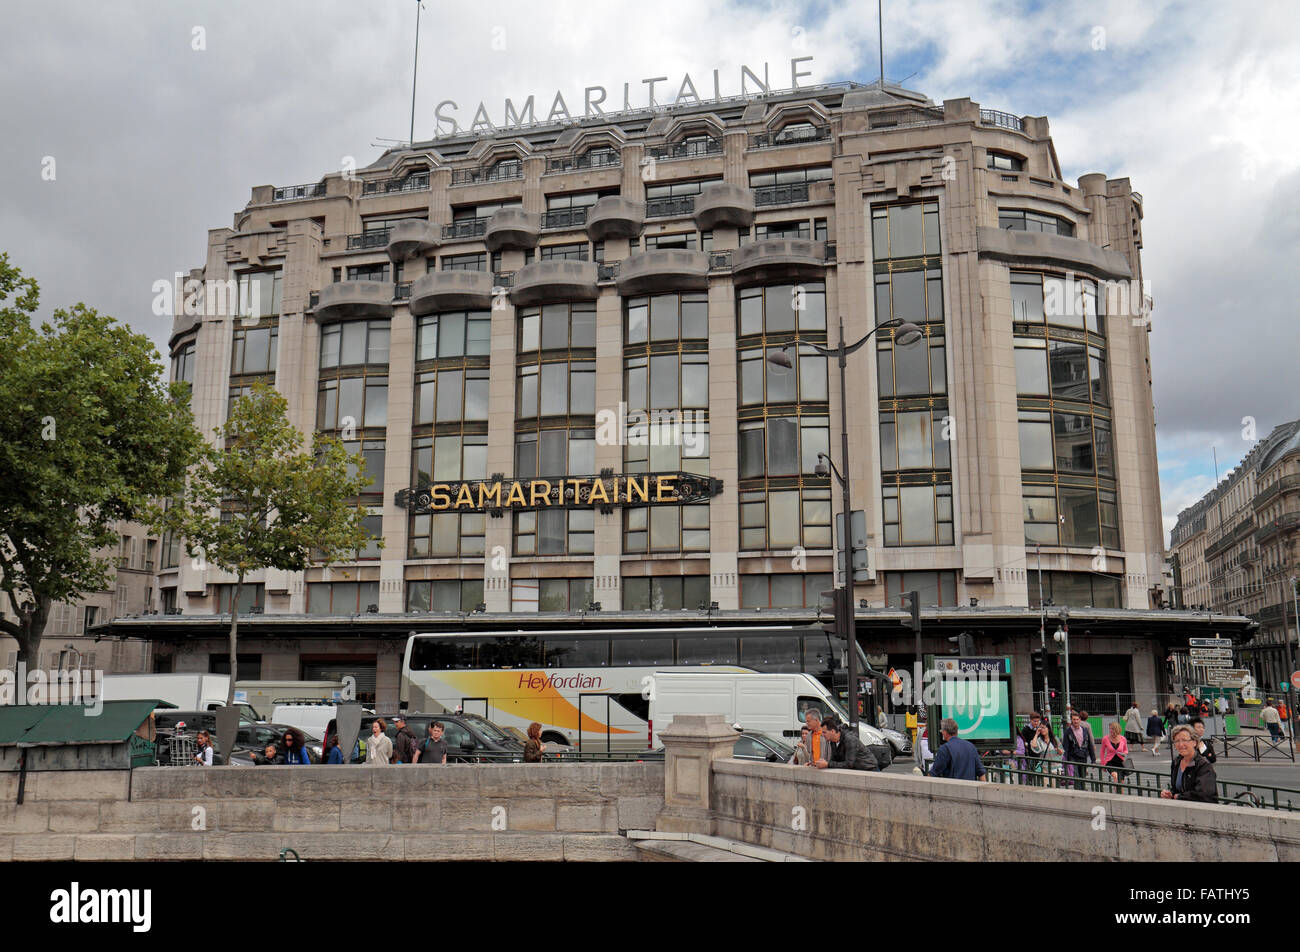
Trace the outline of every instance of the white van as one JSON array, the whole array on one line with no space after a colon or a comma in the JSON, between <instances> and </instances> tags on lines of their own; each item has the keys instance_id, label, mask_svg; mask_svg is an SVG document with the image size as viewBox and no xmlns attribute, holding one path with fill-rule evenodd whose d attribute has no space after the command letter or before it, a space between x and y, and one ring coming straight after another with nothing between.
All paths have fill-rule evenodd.
<instances>
[{"instance_id":1,"label":"white van","mask_svg":"<svg viewBox=\"0 0 1300 952\"><path fill-rule=\"evenodd\" d=\"M228 675L193 673L173 673L169 674L121 674L105 675L100 683L99 696L105 701L148 699L168 701L182 711L209 711L226 705L231 680Z\"/></svg>"},{"instance_id":2,"label":"white van","mask_svg":"<svg viewBox=\"0 0 1300 952\"><path fill-rule=\"evenodd\" d=\"M235 697L236 703L246 703L260 711L269 712L278 704L288 704L314 700L327 700L336 701L345 700L349 686L341 681L238 681L236 685Z\"/></svg>"},{"instance_id":3,"label":"white van","mask_svg":"<svg viewBox=\"0 0 1300 952\"><path fill-rule=\"evenodd\" d=\"M806 673L741 673L698 671L660 671L655 673L650 708L655 748L663 747L658 733L671 724L673 717L679 714L720 714L745 729L763 732L792 745L797 742L805 710L813 706L824 716L832 712L845 724L849 720L846 712L820 681ZM859 722L859 732L863 743L869 747L883 766L892 763L893 753L886 736L864 722Z\"/></svg>"},{"instance_id":4,"label":"white van","mask_svg":"<svg viewBox=\"0 0 1300 952\"><path fill-rule=\"evenodd\" d=\"M323 701L318 703L296 703L276 705L272 710L271 723L296 727L308 734L324 739L328 723L337 716L337 703Z\"/></svg>"}]
</instances>

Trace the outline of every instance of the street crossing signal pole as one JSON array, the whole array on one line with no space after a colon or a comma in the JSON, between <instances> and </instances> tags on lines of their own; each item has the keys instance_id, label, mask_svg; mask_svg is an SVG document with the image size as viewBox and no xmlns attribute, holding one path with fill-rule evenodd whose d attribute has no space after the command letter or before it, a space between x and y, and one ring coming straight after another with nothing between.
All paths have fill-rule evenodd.
<instances>
[{"instance_id":1,"label":"street crossing signal pole","mask_svg":"<svg viewBox=\"0 0 1300 952\"><path fill-rule=\"evenodd\" d=\"M1041 545L1036 545L1036 549L1038 568L1038 581L1040 608L1040 646L1042 654L1043 696L1044 708L1043 712L1050 729L1051 721L1051 709L1047 668L1047 660L1045 630L1046 607L1043 596L1041 558Z\"/></svg>"},{"instance_id":2,"label":"street crossing signal pole","mask_svg":"<svg viewBox=\"0 0 1300 952\"><path fill-rule=\"evenodd\" d=\"M921 623L918 591L913 590L903 595L911 616L908 623L913 630L915 637L915 648L916 656L913 668L912 701L917 713L917 732L913 744L915 761L920 771L924 775L924 760L922 750L921 735L919 715L921 707L923 680L923 666L921 636Z\"/></svg>"}]
</instances>

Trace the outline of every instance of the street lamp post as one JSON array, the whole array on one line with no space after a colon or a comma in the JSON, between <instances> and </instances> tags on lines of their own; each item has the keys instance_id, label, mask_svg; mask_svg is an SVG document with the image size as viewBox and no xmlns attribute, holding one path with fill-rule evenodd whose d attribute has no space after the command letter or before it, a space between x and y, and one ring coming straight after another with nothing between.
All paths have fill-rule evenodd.
<instances>
[{"instance_id":1,"label":"street lamp post","mask_svg":"<svg viewBox=\"0 0 1300 952\"><path fill-rule=\"evenodd\" d=\"M858 719L857 651L855 613L853 609L853 546L851 537L852 519L850 484L849 446L847 425L846 366L847 356L859 350L877 331L891 329L895 331L895 341L900 346L909 346L922 338L923 332L915 324L895 319L879 324L851 346L846 343L842 315L838 320L840 346L833 348L824 347L808 341L797 342L795 346L807 345L824 357L836 357L840 379L841 443L841 463L844 471L840 478L843 495L842 507L843 513L844 591L841 597L844 610L836 615L847 630L840 633L846 637L848 649L849 713L852 727L856 730ZM795 364L782 348L769 354L767 360L774 366L792 369Z\"/></svg>"},{"instance_id":2,"label":"street lamp post","mask_svg":"<svg viewBox=\"0 0 1300 952\"><path fill-rule=\"evenodd\" d=\"M1064 680L1065 699L1064 712L1067 718L1073 711L1070 686L1069 650L1068 627L1068 614L1064 608L1061 612L1061 627L1054 633L1054 640L1063 646L1065 659ZM1062 728L1066 726L1066 721L1063 717Z\"/></svg>"}]
</instances>

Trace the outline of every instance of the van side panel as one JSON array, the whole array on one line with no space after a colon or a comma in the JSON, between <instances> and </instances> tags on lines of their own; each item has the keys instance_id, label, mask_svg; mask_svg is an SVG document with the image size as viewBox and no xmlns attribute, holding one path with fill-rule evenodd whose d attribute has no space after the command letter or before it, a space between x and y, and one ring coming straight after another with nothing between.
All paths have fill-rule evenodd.
<instances>
[{"instance_id":1,"label":"van side panel","mask_svg":"<svg viewBox=\"0 0 1300 952\"><path fill-rule=\"evenodd\" d=\"M793 678L775 675L761 675L756 677L737 679L737 702L734 720L746 729L759 731L778 738L791 729L797 719Z\"/></svg>"}]
</instances>

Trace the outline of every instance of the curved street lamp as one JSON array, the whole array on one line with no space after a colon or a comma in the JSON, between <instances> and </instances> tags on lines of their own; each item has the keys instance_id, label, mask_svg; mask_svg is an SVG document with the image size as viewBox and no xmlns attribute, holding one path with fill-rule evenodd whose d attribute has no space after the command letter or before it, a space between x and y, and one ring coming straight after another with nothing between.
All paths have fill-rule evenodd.
<instances>
[{"instance_id":1,"label":"curved street lamp","mask_svg":"<svg viewBox=\"0 0 1300 952\"><path fill-rule=\"evenodd\" d=\"M855 343L846 345L842 315L838 320L840 346L832 348L805 341L795 342L795 346L808 346L824 357L837 357L840 378L841 450L842 475L831 463L829 455L825 455L826 462L841 484L843 495L842 507L843 515L844 584L837 624L842 626L848 645L849 713L852 727L856 730L858 721L857 646L855 616L852 597L853 547L851 536L851 505L847 424L846 373L846 357L865 345L874 334L882 330L893 330L895 343L899 346L910 346L923 338L923 330L914 323L896 319L880 323ZM794 362L786 352L788 344L768 354L767 361L774 366L790 369ZM916 659L920 662L920 647L918 643ZM919 692L919 684L914 689Z\"/></svg>"}]
</instances>

